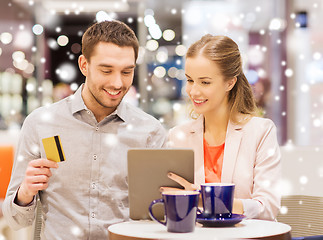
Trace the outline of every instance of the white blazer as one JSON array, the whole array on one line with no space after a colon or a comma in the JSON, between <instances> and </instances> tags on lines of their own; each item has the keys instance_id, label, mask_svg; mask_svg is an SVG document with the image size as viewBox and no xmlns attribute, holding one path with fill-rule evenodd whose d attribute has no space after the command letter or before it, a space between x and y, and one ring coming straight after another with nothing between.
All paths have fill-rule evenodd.
<instances>
[{"instance_id":1,"label":"white blazer","mask_svg":"<svg viewBox=\"0 0 323 240\"><path fill-rule=\"evenodd\" d=\"M222 182L235 184L235 198L241 199L244 207L244 214L249 218L254 218L270 220L274 220L278 213L281 198L278 186L281 175L281 165L280 161L281 157L279 146L277 141L276 128L273 122L269 119L253 117L244 125L235 124L229 121L226 135L223 162L221 180ZM203 123L204 118L202 115L197 119L188 122L170 129L168 146L176 148L190 148L194 150L195 164L195 184L205 183L204 162L203 135Z\"/></svg>"}]
</instances>

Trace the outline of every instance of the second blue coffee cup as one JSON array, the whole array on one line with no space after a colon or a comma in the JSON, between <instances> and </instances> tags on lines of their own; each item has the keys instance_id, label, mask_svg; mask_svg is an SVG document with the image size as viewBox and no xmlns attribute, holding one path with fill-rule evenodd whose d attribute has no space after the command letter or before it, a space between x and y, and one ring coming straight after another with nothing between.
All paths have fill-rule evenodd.
<instances>
[{"instance_id":1,"label":"second blue coffee cup","mask_svg":"<svg viewBox=\"0 0 323 240\"><path fill-rule=\"evenodd\" d=\"M234 193L235 185L231 183L205 183L201 185L201 191L203 207L203 214L202 212L204 218L230 218L232 214L233 203L234 197Z\"/></svg>"}]
</instances>

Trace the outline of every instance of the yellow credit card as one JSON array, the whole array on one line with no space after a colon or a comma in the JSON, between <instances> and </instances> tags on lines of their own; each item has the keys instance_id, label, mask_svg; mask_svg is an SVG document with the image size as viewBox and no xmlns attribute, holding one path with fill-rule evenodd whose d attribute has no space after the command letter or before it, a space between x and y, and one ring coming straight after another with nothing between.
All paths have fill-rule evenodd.
<instances>
[{"instance_id":1,"label":"yellow credit card","mask_svg":"<svg viewBox=\"0 0 323 240\"><path fill-rule=\"evenodd\" d=\"M42 139L43 144L45 151L47 160L48 159L56 162L60 162L65 161L65 155L63 149L61 145L60 137L58 135L51 137Z\"/></svg>"}]
</instances>

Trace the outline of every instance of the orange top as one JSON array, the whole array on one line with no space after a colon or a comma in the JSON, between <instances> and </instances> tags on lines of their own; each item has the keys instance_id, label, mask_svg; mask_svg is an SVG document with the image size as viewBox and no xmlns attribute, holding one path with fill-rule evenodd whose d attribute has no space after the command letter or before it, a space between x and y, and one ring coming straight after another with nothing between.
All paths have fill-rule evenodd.
<instances>
[{"instance_id":1,"label":"orange top","mask_svg":"<svg viewBox=\"0 0 323 240\"><path fill-rule=\"evenodd\" d=\"M210 146L205 139L203 139L204 147L204 161L205 177L205 181L206 183L215 182L221 182L221 177L223 161L224 148L225 142L221 145L217 146Z\"/></svg>"},{"instance_id":2,"label":"orange top","mask_svg":"<svg viewBox=\"0 0 323 240\"><path fill-rule=\"evenodd\" d=\"M14 156L14 147L12 146L0 146L0 193L0 201L4 199L6 194L7 188L10 181L11 174Z\"/></svg>"}]
</instances>

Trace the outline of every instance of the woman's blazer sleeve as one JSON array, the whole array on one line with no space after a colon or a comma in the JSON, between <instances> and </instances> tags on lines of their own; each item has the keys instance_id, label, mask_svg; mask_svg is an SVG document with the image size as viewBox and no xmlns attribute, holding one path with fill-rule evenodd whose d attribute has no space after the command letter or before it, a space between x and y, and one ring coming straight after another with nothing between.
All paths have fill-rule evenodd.
<instances>
[{"instance_id":1,"label":"woman's blazer sleeve","mask_svg":"<svg viewBox=\"0 0 323 240\"><path fill-rule=\"evenodd\" d=\"M247 199L243 201L246 215L259 215L251 217L262 219L274 220L278 213L280 207L281 195L279 189L279 184L281 177L281 155L279 145L277 139L276 127L272 121L266 118L266 123L262 126L267 126L260 133L256 150L256 157L254 165L254 182L252 194L252 199ZM251 208L255 207L255 200L257 201L258 209L257 213Z\"/></svg>"}]
</instances>

